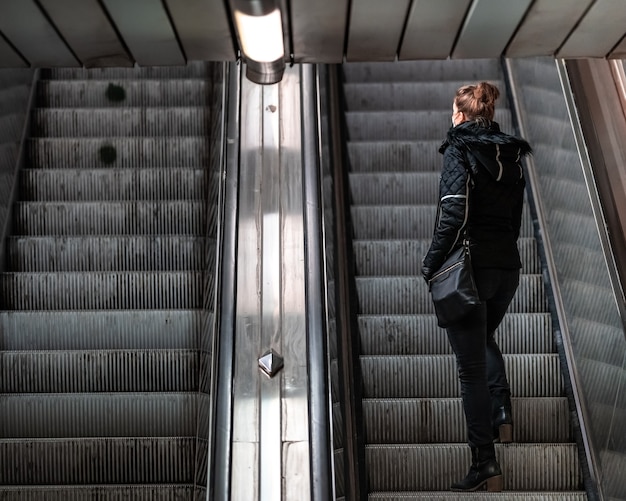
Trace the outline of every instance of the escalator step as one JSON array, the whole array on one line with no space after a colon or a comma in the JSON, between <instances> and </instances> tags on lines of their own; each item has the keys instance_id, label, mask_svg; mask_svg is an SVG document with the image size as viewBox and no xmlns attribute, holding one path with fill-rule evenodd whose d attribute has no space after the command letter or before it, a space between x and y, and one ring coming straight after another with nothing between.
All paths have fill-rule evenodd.
<instances>
[{"instance_id":1,"label":"escalator step","mask_svg":"<svg viewBox=\"0 0 626 501\"><path fill-rule=\"evenodd\" d=\"M366 434L367 444L453 443L465 443L467 439L462 404L460 399L441 398L437 399L391 399L363 400L364 419L367 423ZM514 443L563 443L571 440L571 432L568 417L568 403L566 397L548 397L544 398L512 398L514 425Z\"/></svg>"},{"instance_id":2,"label":"escalator step","mask_svg":"<svg viewBox=\"0 0 626 501\"><path fill-rule=\"evenodd\" d=\"M4 273L0 274L0 302L2 309L15 310L82 310L103 309L107 310L128 309L193 309L202 307L203 272L152 272L116 272Z\"/></svg>"},{"instance_id":3,"label":"escalator step","mask_svg":"<svg viewBox=\"0 0 626 501\"><path fill-rule=\"evenodd\" d=\"M469 447L464 444L448 444L434 445L409 444L405 445L371 445L366 447L366 460L370 490L375 491L409 491L424 490L439 491L448 490L451 483L459 480L465 476L471 460ZM496 454L503 472L504 484L504 491L571 491L580 489L582 481L578 459L578 452L575 444L509 444L496 446Z\"/></svg>"},{"instance_id":4,"label":"escalator step","mask_svg":"<svg viewBox=\"0 0 626 501\"><path fill-rule=\"evenodd\" d=\"M54 351L8 352L3 353L2 378L0 385L0 393L46 393L129 392L183 392L198 391L198 352L191 350L144 350Z\"/></svg>"},{"instance_id":5,"label":"escalator step","mask_svg":"<svg viewBox=\"0 0 626 501\"><path fill-rule=\"evenodd\" d=\"M151 67L149 66L142 67L136 66L132 68L53 68L45 69L42 73L41 79L66 80L100 80L123 79L187 79L191 78L210 79L212 75L210 66L202 62L190 62L184 66Z\"/></svg>"},{"instance_id":6,"label":"escalator step","mask_svg":"<svg viewBox=\"0 0 626 501\"><path fill-rule=\"evenodd\" d=\"M194 499L194 493L203 490L192 485L179 484L175 485L160 484L158 485L134 485L60 486L53 485L35 486L30 485L18 486L0 486L0 498L9 499L13 501L80 501L89 500L126 501L130 499L138 501L166 501Z\"/></svg>"},{"instance_id":7,"label":"escalator step","mask_svg":"<svg viewBox=\"0 0 626 501\"><path fill-rule=\"evenodd\" d=\"M483 491L462 493L462 500L478 500L482 501L491 499L495 500L518 501L587 501L587 494L583 491L554 491L532 492L521 492L505 491L497 493L487 493ZM374 501L419 501L423 500L434 501L458 501L460 493L448 491L449 492L407 492L385 493L377 493L369 494L368 499Z\"/></svg>"},{"instance_id":8,"label":"escalator step","mask_svg":"<svg viewBox=\"0 0 626 501\"><path fill-rule=\"evenodd\" d=\"M347 146L351 171L361 173L372 172L376 173L381 172L415 172L418 168L420 172L440 172L442 167L442 156L438 151L443 137L431 140L397 141L370 141L348 142Z\"/></svg>"},{"instance_id":9,"label":"escalator step","mask_svg":"<svg viewBox=\"0 0 626 501\"><path fill-rule=\"evenodd\" d=\"M410 204L423 205L436 205L439 198L439 172L391 172L361 173L349 173L350 192L352 204L357 205L406 205Z\"/></svg>"},{"instance_id":10,"label":"escalator step","mask_svg":"<svg viewBox=\"0 0 626 501\"><path fill-rule=\"evenodd\" d=\"M455 359L454 355L395 355L393 356L361 356L361 365L364 398L455 398L460 396L460 390ZM511 354L503 357L513 397L554 397L563 395L563 383L557 354Z\"/></svg>"}]
</instances>

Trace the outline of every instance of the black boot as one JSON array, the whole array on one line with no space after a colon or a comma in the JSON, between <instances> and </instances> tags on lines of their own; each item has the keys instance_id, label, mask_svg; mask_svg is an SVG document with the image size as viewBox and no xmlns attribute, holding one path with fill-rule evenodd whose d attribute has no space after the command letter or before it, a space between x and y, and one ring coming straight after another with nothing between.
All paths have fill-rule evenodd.
<instances>
[{"instance_id":1,"label":"black boot","mask_svg":"<svg viewBox=\"0 0 626 501\"><path fill-rule=\"evenodd\" d=\"M494 442L507 443L511 443L513 440L513 424L511 400L509 395L502 395L497 397L492 397L492 418L494 438Z\"/></svg>"},{"instance_id":2,"label":"black boot","mask_svg":"<svg viewBox=\"0 0 626 501\"><path fill-rule=\"evenodd\" d=\"M502 491L503 485L502 473L499 465L495 458L494 444L476 448L472 446L472 464L466 477L459 482L451 484L451 491L474 491L485 488L491 492L498 492Z\"/></svg>"}]
</instances>

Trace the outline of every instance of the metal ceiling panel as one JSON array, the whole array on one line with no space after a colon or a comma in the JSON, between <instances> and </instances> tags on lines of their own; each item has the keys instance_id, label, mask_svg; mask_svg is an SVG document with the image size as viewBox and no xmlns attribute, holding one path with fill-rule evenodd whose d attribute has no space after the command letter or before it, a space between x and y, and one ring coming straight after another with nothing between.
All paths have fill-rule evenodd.
<instances>
[{"instance_id":1,"label":"metal ceiling panel","mask_svg":"<svg viewBox=\"0 0 626 501\"><path fill-rule=\"evenodd\" d=\"M0 67L7 68L28 67L25 61L20 57L6 40L5 40L0 33Z\"/></svg>"},{"instance_id":2,"label":"metal ceiling panel","mask_svg":"<svg viewBox=\"0 0 626 501\"><path fill-rule=\"evenodd\" d=\"M626 32L626 6L624 0L596 0L583 18L578 26L559 50L557 56L561 58L594 57L606 57L622 39Z\"/></svg>"},{"instance_id":3,"label":"metal ceiling panel","mask_svg":"<svg viewBox=\"0 0 626 501\"><path fill-rule=\"evenodd\" d=\"M64 38L85 67L124 67L133 66L134 62L127 52L97 0L39 0L41 4Z\"/></svg>"},{"instance_id":4,"label":"metal ceiling panel","mask_svg":"<svg viewBox=\"0 0 626 501\"><path fill-rule=\"evenodd\" d=\"M399 53L399 59L404 60L431 59L445 59L450 55L458 32L470 4L471 0L415 0L410 11L404 36Z\"/></svg>"},{"instance_id":5,"label":"metal ceiling panel","mask_svg":"<svg viewBox=\"0 0 626 501\"><path fill-rule=\"evenodd\" d=\"M187 59L191 60L216 61L235 60L236 56L226 10L224 2L218 1L196 0L166 0L167 6Z\"/></svg>"},{"instance_id":6,"label":"metal ceiling panel","mask_svg":"<svg viewBox=\"0 0 626 501\"><path fill-rule=\"evenodd\" d=\"M291 20L291 34L293 42L293 50L295 62L302 63L339 63L343 61L348 11L348 0L290 0Z\"/></svg>"},{"instance_id":7,"label":"metal ceiling panel","mask_svg":"<svg viewBox=\"0 0 626 501\"><path fill-rule=\"evenodd\" d=\"M78 62L39 7L31 0L2 0L0 21L0 30L10 42L22 55L32 67L48 67L52 66L69 67L79 66Z\"/></svg>"},{"instance_id":8,"label":"metal ceiling panel","mask_svg":"<svg viewBox=\"0 0 626 501\"><path fill-rule=\"evenodd\" d=\"M554 55L578 23L594 0L569 0L566 7L562 3L551 0L535 0L528 12L523 22L506 51L507 57L519 57L549 55Z\"/></svg>"},{"instance_id":9,"label":"metal ceiling panel","mask_svg":"<svg viewBox=\"0 0 626 501\"><path fill-rule=\"evenodd\" d=\"M410 4L409 0L382 1L378 0L360 0L352 3L346 57L346 61L391 61L395 60Z\"/></svg>"},{"instance_id":10,"label":"metal ceiling panel","mask_svg":"<svg viewBox=\"0 0 626 501\"><path fill-rule=\"evenodd\" d=\"M452 54L452 58L496 58L501 56L525 14L532 0L474 0L470 8L458 40Z\"/></svg>"},{"instance_id":11,"label":"metal ceiling panel","mask_svg":"<svg viewBox=\"0 0 626 501\"><path fill-rule=\"evenodd\" d=\"M167 12L160 0L102 0L105 6L137 63L143 66L182 65L187 63L179 45Z\"/></svg>"}]
</instances>

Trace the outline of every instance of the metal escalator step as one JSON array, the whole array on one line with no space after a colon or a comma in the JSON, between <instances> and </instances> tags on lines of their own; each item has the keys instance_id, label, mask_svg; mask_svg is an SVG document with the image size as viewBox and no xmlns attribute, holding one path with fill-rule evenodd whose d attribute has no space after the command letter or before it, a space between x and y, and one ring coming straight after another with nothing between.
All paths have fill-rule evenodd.
<instances>
[{"instance_id":1,"label":"metal escalator step","mask_svg":"<svg viewBox=\"0 0 626 501\"><path fill-rule=\"evenodd\" d=\"M444 330L437 326L437 320L434 314L427 315L380 315L372 316L360 315L358 321L360 336L361 354L368 355L453 354ZM507 313L496 333L495 337L502 352L510 354L515 353L554 353L551 317L549 313Z\"/></svg>"},{"instance_id":2,"label":"metal escalator step","mask_svg":"<svg viewBox=\"0 0 626 501\"><path fill-rule=\"evenodd\" d=\"M438 151L441 142L441 138L431 140L383 141L370 141L348 142L347 147L351 172L388 172L392 173L399 172L440 172L442 167L442 156Z\"/></svg>"},{"instance_id":3,"label":"metal escalator step","mask_svg":"<svg viewBox=\"0 0 626 501\"><path fill-rule=\"evenodd\" d=\"M420 276L412 277L357 277L356 282L360 313L369 315L378 314L433 314L434 310L426 281ZM545 285L541 275L521 275L520 284L508 311L515 313L525 312L530 313L536 313L548 311L545 296Z\"/></svg>"},{"instance_id":4,"label":"metal escalator step","mask_svg":"<svg viewBox=\"0 0 626 501\"><path fill-rule=\"evenodd\" d=\"M134 310L90 311L8 311L0 312L0 330L3 334L3 350L10 351L41 350L47 351L62 350L126 350L153 349L157 350L196 349L198 344L197 334L204 325L206 329L213 324L213 313L196 310Z\"/></svg>"},{"instance_id":5,"label":"metal escalator step","mask_svg":"<svg viewBox=\"0 0 626 501\"><path fill-rule=\"evenodd\" d=\"M158 436L162 437L181 436L196 436L197 393L172 393L94 393L54 394L49 393L33 394L5 394L0 396L0 419L2 423L2 438L25 438L117 437Z\"/></svg>"},{"instance_id":6,"label":"metal escalator step","mask_svg":"<svg viewBox=\"0 0 626 501\"><path fill-rule=\"evenodd\" d=\"M466 443L467 439L462 403L460 398L438 398L436 399L383 399L363 401L363 414L367 444L452 443ZM568 402L566 397L549 397L545 398L512 398L514 425L514 443L563 443L571 440L571 433L568 416Z\"/></svg>"},{"instance_id":7,"label":"metal escalator step","mask_svg":"<svg viewBox=\"0 0 626 501\"><path fill-rule=\"evenodd\" d=\"M368 63L348 63L341 65L345 82L374 81L433 81L437 82L449 80L464 80L468 83L476 83L471 80L501 80L501 68L499 62L495 59L465 59L452 62L432 61L411 61L383 62L374 64Z\"/></svg>"},{"instance_id":8,"label":"metal escalator step","mask_svg":"<svg viewBox=\"0 0 626 501\"><path fill-rule=\"evenodd\" d=\"M27 352L4 352L2 356L0 393L77 393L100 392L190 392L198 390L198 350L144 350L31 351Z\"/></svg>"},{"instance_id":9,"label":"metal escalator step","mask_svg":"<svg viewBox=\"0 0 626 501\"><path fill-rule=\"evenodd\" d=\"M393 172L391 173L350 173L349 178L351 201L353 205L406 205L411 204L422 205L437 204L439 197L439 172Z\"/></svg>"},{"instance_id":10,"label":"metal escalator step","mask_svg":"<svg viewBox=\"0 0 626 501\"><path fill-rule=\"evenodd\" d=\"M37 102L39 107L56 108L84 108L88 107L101 108L110 106L115 108L136 106L143 107L174 107L198 105L205 106L213 84L209 79L201 79L179 78L181 79L159 80L143 79L139 80L121 79L59 81L46 80L38 82L37 93ZM119 94L123 92L121 101L113 101L109 96L112 89Z\"/></svg>"},{"instance_id":11,"label":"metal escalator step","mask_svg":"<svg viewBox=\"0 0 626 501\"><path fill-rule=\"evenodd\" d=\"M396 355L392 356L364 356L360 358L363 381L363 398L454 398L460 395L455 357L451 355ZM552 397L561 396L563 392L562 378L557 354L504 354L504 361L513 397Z\"/></svg>"},{"instance_id":12,"label":"metal escalator step","mask_svg":"<svg viewBox=\"0 0 626 501\"><path fill-rule=\"evenodd\" d=\"M421 262L428 250L431 239L423 239L419 240L357 240L353 242L353 250L357 275L362 276L380 276L417 275L421 274ZM535 239L527 238L522 238L518 242L522 264L522 273L531 274L537 274L542 273Z\"/></svg>"},{"instance_id":13,"label":"metal escalator step","mask_svg":"<svg viewBox=\"0 0 626 501\"><path fill-rule=\"evenodd\" d=\"M595 322L582 318L576 318L572 320L570 330L576 337L577 350L581 353L585 353L585 359L592 360L601 361L610 365L618 366L623 363L624 357L623 349L624 335L624 331L615 325L609 325L604 322ZM576 333L581 333L583 332L587 334L584 336L576 336ZM603 339L602 343L597 342L598 339Z\"/></svg>"},{"instance_id":14,"label":"metal escalator step","mask_svg":"<svg viewBox=\"0 0 626 501\"><path fill-rule=\"evenodd\" d=\"M555 243L552 248L558 253L559 265L561 269L568 270L568 276L586 284L591 291L597 288L606 290L606 284L609 283L608 272L604 263L604 254L599 245L594 248L590 248L580 243L576 244L568 243ZM606 322L610 315L601 318Z\"/></svg>"},{"instance_id":15,"label":"metal escalator step","mask_svg":"<svg viewBox=\"0 0 626 501\"><path fill-rule=\"evenodd\" d=\"M616 501L626 499L626 489L624 485L623 476L626 469L626 454L615 450L605 449L600 454L600 459L606 480L603 482L604 494L610 499Z\"/></svg>"},{"instance_id":16,"label":"metal escalator step","mask_svg":"<svg viewBox=\"0 0 626 501\"><path fill-rule=\"evenodd\" d=\"M616 401L620 401L620 407L625 408L621 402L626 385L626 372L622 364L614 365L601 361L586 359L580 356L577 367L581 375L587 382L586 390L589 394L594 395L594 405L615 405Z\"/></svg>"},{"instance_id":17,"label":"metal escalator step","mask_svg":"<svg viewBox=\"0 0 626 501\"><path fill-rule=\"evenodd\" d=\"M23 169L20 174L20 197L22 201L36 200L40 202L57 201L154 200L196 200L204 198L207 186L207 173L205 169L180 168L102 169L79 169Z\"/></svg>"},{"instance_id":18,"label":"metal escalator step","mask_svg":"<svg viewBox=\"0 0 626 501\"><path fill-rule=\"evenodd\" d=\"M374 82L349 82L344 84L345 106L347 111L358 111L362 110L375 111L410 110L443 110L451 115L452 109L452 102L458 88L469 83L464 80L451 80L442 82L426 81ZM498 102L499 107L509 107L505 94ZM503 88L503 81L493 81L499 88Z\"/></svg>"},{"instance_id":19,"label":"metal escalator step","mask_svg":"<svg viewBox=\"0 0 626 501\"><path fill-rule=\"evenodd\" d=\"M192 236L139 236L41 237L10 237L7 241L7 261L12 272L85 271L197 271L206 269L213 270L215 263L216 243L214 239Z\"/></svg>"},{"instance_id":20,"label":"metal escalator step","mask_svg":"<svg viewBox=\"0 0 626 501\"><path fill-rule=\"evenodd\" d=\"M211 135L211 109L199 107L179 107L177 108L129 108L107 109L98 108L90 109L37 109L32 112L31 126L35 136L62 137L95 137L110 136L127 137L150 136L196 136Z\"/></svg>"},{"instance_id":21,"label":"metal escalator step","mask_svg":"<svg viewBox=\"0 0 626 501\"><path fill-rule=\"evenodd\" d=\"M102 309L107 310L130 309L193 309L202 307L203 272L89 272L31 273L0 273L0 302L2 309L13 310L85 310Z\"/></svg>"},{"instance_id":22,"label":"metal escalator step","mask_svg":"<svg viewBox=\"0 0 626 501\"><path fill-rule=\"evenodd\" d=\"M212 77L212 66L204 62L189 62L186 66L140 67L136 66L131 68L50 68L42 71L41 79L68 80L96 80L119 79L174 79L179 78L183 79L196 78L206 79Z\"/></svg>"},{"instance_id":23,"label":"metal escalator step","mask_svg":"<svg viewBox=\"0 0 626 501\"><path fill-rule=\"evenodd\" d=\"M542 491L536 492L510 491L506 491L495 493L488 493L483 491L463 493L462 500L478 500L482 501L487 500L522 501L587 501L587 494L583 491ZM372 493L368 495L368 500L377 501L419 501L423 500L434 501L459 501L459 493L450 491L444 492L425 492L394 492Z\"/></svg>"},{"instance_id":24,"label":"metal escalator step","mask_svg":"<svg viewBox=\"0 0 626 501\"><path fill-rule=\"evenodd\" d=\"M35 486L31 485L15 486L0 486L0 498L16 501L78 501L93 500L126 501L131 499L137 501L158 501L187 500L194 499L194 493L205 490L193 485L180 484L174 485L160 484L158 485L95 485L79 486L69 485L63 486L53 485Z\"/></svg>"},{"instance_id":25,"label":"metal escalator step","mask_svg":"<svg viewBox=\"0 0 626 501\"><path fill-rule=\"evenodd\" d=\"M6 462L11 457L11 468L0 468L0 485L15 485L113 484L148 484L152 483L177 484L188 484L194 482L195 437L147 438L141 437L125 438L88 438L78 439L0 440L0 456Z\"/></svg>"},{"instance_id":26,"label":"metal escalator step","mask_svg":"<svg viewBox=\"0 0 626 501\"><path fill-rule=\"evenodd\" d=\"M424 140L431 140L438 139L443 141L451 124L451 108L450 111L425 111L421 110L409 111L390 111L346 112L345 117L347 129L347 136L349 141L370 141L374 140L393 141L398 140L403 141L415 139ZM500 125L502 130L506 132L512 131L511 113L507 110L498 109L494 118Z\"/></svg>"},{"instance_id":27,"label":"metal escalator step","mask_svg":"<svg viewBox=\"0 0 626 501\"><path fill-rule=\"evenodd\" d=\"M417 491L424 490L439 491L448 490L451 483L464 477L471 461L469 447L464 444L418 445L371 445L366 447L366 463L371 491ZM572 491L581 489L582 480L578 458L578 452L575 444L547 444L518 444L496 445L496 454L503 472L504 491Z\"/></svg>"},{"instance_id":28,"label":"metal escalator step","mask_svg":"<svg viewBox=\"0 0 626 501\"><path fill-rule=\"evenodd\" d=\"M48 168L67 168L114 167L118 168L165 167L201 167L209 163L211 153L209 137L150 137L136 138L130 137L114 138L103 136L95 138L31 138L27 140L26 149L29 167ZM114 163L104 163L102 152L102 147L112 147L117 154Z\"/></svg>"},{"instance_id":29,"label":"metal escalator step","mask_svg":"<svg viewBox=\"0 0 626 501\"><path fill-rule=\"evenodd\" d=\"M100 235L123 234L182 235L186 234L201 235L205 232L206 206L204 202L192 200L159 202L147 201L85 202L19 202L14 205L14 232L19 235ZM216 209L210 204L209 209Z\"/></svg>"},{"instance_id":30,"label":"metal escalator step","mask_svg":"<svg viewBox=\"0 0 626 501\"><path fill-rule=\"evenodd\" d=\"M436 219L437 207L433 205L415 206L408 205L404 206L351 206L351 214L354 231L354 238L359 240L376 239L421 239L432 238L433 229ZM524 216L520 234L521 238L529 238L534 236L534 231L532 219Z\"/></svg>"}]
</instances>

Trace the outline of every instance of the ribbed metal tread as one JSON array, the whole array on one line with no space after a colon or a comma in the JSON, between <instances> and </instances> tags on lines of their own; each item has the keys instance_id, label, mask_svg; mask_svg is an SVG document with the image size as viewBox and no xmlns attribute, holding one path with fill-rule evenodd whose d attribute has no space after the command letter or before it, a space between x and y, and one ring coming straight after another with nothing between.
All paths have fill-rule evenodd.
<instances>
[{"instance_id":1,"label":"ribbed metal tread","mask_svg":"<svg viewBox=\"0 0 626 501\"><path fill-rule=\"evenodd\" d=\"M422 239L418 240L357 240L353 242L353 250L357 273L362 276L380 276L417 275L421 274L421 262L428 250L431 239ZM522 262L522 272L529 274L541 274L541 267L535 239L526 237L519 240L518 245Z\"/></svg>"},{"instance_id":2,"label":"ribbed metal tread","mask_svg":"<svg viewBox=\"0 0 626 501\"><path fill-rule=\"evenodd\" d=\"M466 443L467 437L461 398L408 398L406 399L367 399L363 401L363 418L367 425L365 431L367 444L456 443ZM571 433L568 415L568 402L566 397L545 397L541 398L512 398L514 428L514 443L562 443L571 441Z\"/></svg>"},{"instance_id":3,"label":"ribbed metal tread","mask_svg":"<svg viewBox=\"0 0 626 501\"><path fill-rule=\"evenodd\" d=\"M118 437L146 437L195 436L197 424L197 392L181 393L174 392L164 393L73 393L69 394L49 393L25 394L0 394L0 419L2 426L1 438L25 438Z\"/></svg>"},{"instance_id":4,"label":"ribbed metal tread","mask_svg":"<svg viewBox=\"0 0 626 501\"><path fill-rule=\"evenodd\" d=\"M206 102L213 83L206 79L198 79L182 78L174 80L145 79L139 80L121 79L110 79L101 81L87 80L59 81L39 81L37 91L37 106L52 108L124 107L132 106L151 107L173 107L199 105L203 106Z\"/></svg>"},{"instance_id":5,"label":"ribbed metal tread","mask_svg":"<svg viewBox=\"0 0 626 501\"><path fill-rule=\"evenodd\" d=\"M23 235L41 236L50 235L101 235L124 234L175 235L191 234L198 235L204 234L206 202L193 200L185 201L178 200L165 202L145 201L83 202L19 202L14 205L13 226Z\"/></svg>"},{"instance_id":6,"label":"ribbed metal tread","mask_svg":"<svg viewBox=\"0 0 626 501\"><path fill-rule=\"evenodd\" d=\"M349 141L369 141L373 140L386 141L421 139L419 140L437 139L441 141L445 138L447 130L450 128L452 109L448 111L430 111L426 110L402 111L390 111L346 112L345 117L347 128L347 133ZM506 110L497 110L494 119L500 124L502 131L512 131L512 125L510 112Z\"/></svg>"},{"instance_id":7,"label":"ribbed metal tread","mask_svg":"<svg viewBox=\"0 0 626 501\"><path fill-rule=\"evenodd\" d=\"M203 272L144 272L76 272L4 273L0 274L0 302L2 309L15 310L33 310L152 309L193 309L202 307L202 293L205 275Z\"/></svg>"},{"instance_id":8,"label":"ribbed metal tread","mask_svg":"<svg viewBox=\"0 0 626 501\"><path fill-rule=\"evenodd\" d=\"M10 461L11 467L0 469L0 485L36 485L48 484L53 485L76 484L148 484L152 483L177 484L191 484L194 479L195 447L196 437L147 438L141 437L131 438L118 438L50 439L8 439L0 440L0 456L5 465Z\"/></svg>"},{"instance_id":9,"label":"ribbed metal tread","mask_svg":"<svg viewBox=\"0 0 626 501\"><path fill-rule=\"evenodd\" d=\"M215 264L216 244L214 239L187 235L173 236L136 236L34 237L10 237L7 241L8 262L12 272L82 271L198 271L207 269L213 272Z\"/></svg>"},{"instance_id":10,"label":"ribbed metal tread","mask_svg":"<svg viewBox=\"0 0 626 501\"><path fill-rule=\"evenodd\" d=\"M392 356L362 356L360 360L363 380L363 398L455 398L460 396L460 392L455 357L451 355L394 355ZM563 395L563 383L557 354L505 354L503 357L513 397L554 397Z\"/></svg>"},{"instance_id":11,"label":"ribbed metal tread","mask_svg":"<svg viewBox=\"0 0 626 501\"><path fill-rule=\"evenodd\" d=\"M451 114L452 110L452 100L458 88L469 83L465 80L449 80L438 82L429 81L393 82L356 82L344 84L345 103L347 111L357 111L361 110L374 111L413 110L441 110ZM508 106L506 96L502 96L497 105L502 106ZM490 80L500 88L503 88L503 81Z\"/></svg>"},{"instance_id":12,"label":"ribbed metal tread","mask_svg":"<svg viewBox=\"0 0 626 501\"><path fill-rule=\"evenodd\" d=\"M208 182L205 168L145 168L133 169L129 168L71 169L23 169L20 174L20 200L25 201L36 200L40 202L51 201L73 201L158 200L162 201L179 199L192 200L204 199Z\"/></svg>"},{"instance_id":13,"label":"ribbed metal tread","mask_svg":"<svg viewBox=\"0 0 626 501\"><path fill-rule=\"evenodd\" d=\"M471 460L469 448L464 444L443 444L437 445L408 444L404 445L366 445L366 461L370 491L418 491L422 490L439 491L447 490L452 482L464 478ZM502 469L505 491L575 491L581 488L582 481L578 459L578 452L575 444L515 444L496 445L496 455Z\"/></svg>"},{"instance_id":14,"label":"ribbed metal tread","mask_svg":"<svg viewBox=\"0 0 626 501\"><path fill-rule=\"evenodd\" d=\"M377 82L421 81L432 81L437 82L449 80L463 80L467 82L472 79L481 80L490 79L501 80L501 68L497 59L464 59L452 62L432 61L406 61L367 63L354 62L342 64L342 70L344 77L344 82Z\"/></svg>"},{"instance_id":15,"label":"ribbed metal tread","mask_svg":"<svg viewBox=\"0 0 626 501\"><path fill-rule=\"evenodd\" d=\"M349 181L351 202L356 205L398 205L417 204L422 205L437 204L439 196L439 184L440 174L436 172L367 172L361 173L357 167L356 172L349 173Z\"/></svg>"},{"instance_id":16,"label":"ribbed metal tread","mask_svg":"<svg viewBox=\"0 0 626 501\"><path fill-rule=\"evenodd\" d=\"M401 355L424 354L453 354L445 331L437 326L437 320L434 314L414 315L388 315L359 315L358 320L361 350L361 355ZM496 339L500 348L503 353L551 353L555 351L552 333L552 322L550 313L507 313L496 333Z\"/></svg>"},{"instance_id":17,"label":"ribbed metal tread","mask_svg":"<svg viewBox=\"0 0 626 501\"><path fill-rule=\"evenodd\" d=\"M528 501L583 501L587 500L586 492L576 491L567 492L559 491L525 492L516 492L508 490L503 492L490 493L483 491L462 493L462 499L473 500L495 500ZM369 494L368 499L375 501L416 501L420 500L439 501L459 500L460 496L458 492L449 492L431 492L375 493Z\"/></svg>"},{"instance_id":18,"label":"ribbed metal tread","mask_svg":"<svg viewBox=\"0 0 626 501\"><path fill-rule=\"evenodd\" d=\"M194 499L194 493L200 489L191 484L179 484L173 485L160 484L156 485L105 485L79 486L67 485L63 486L53 485L34 486L30 485L16 486L0 486L0 499L15 501L82 501L89 500L126 501L130 499L138 501L186 501Z\"/></svg>"},{"instance_id":19,"label":"ribbed metal tread","mask_svg":"<svg viewBox=\"0 0 626 501\"><path fill-rule=\"evenodd\" d=\"M577 349L580 353L584 353L586 359L601 361L609 364L618 366L622 364L624 360L623 345L624 335L624 331L614 325L609 325L603 322L593 322L587 319L577 318L571 322L571 332L583 332L590 333L577 339ZM603 339L602 343L597 342L598 339Z\"/></svg>"},{"instance_id":20,"label":"ribbed metal tread","mask_svg":"<svg viewBox=\"0 0 626 501\"><path fill-rule=\"evenodd\" d=\"M136 310L47 311L0 311L0 330L3 334L3 349L7 351L42 350L91 350L186 349L191 350L197 348L197 333L201 327L210 327L213 322L213 314L199 309L189 310Z\"/></svg>"},{"instance_id":21,"label":"ribbed metal tread","mask_svg":"<svg viewBox=\"0 0 626 501\"><path fill-rule=\"evenodd\" d=\"M2 352L0 393L57 393L118 392L189 392L198 390L198 350L142 350L35 351L15 352Z\"/></svg>"},{"instance_id":22,"label":"ribbed metal tread","mask_svg":"<svg viewBox=\"0 0 626 501\"><path fill-rule=\"evenodd\" d=\"M114 68L52 68L42 70L41 79L46 80L97 80L122 79L184 79L195 78L210 79L212 70L210 66L205 62L189 62L185 66L149 66L143 67L135 66L131 68L118 67Z\"/></svg>"},{"instance_id":23,"label":"ribbed metal tread","mask_svg":"<svg viewBox=\"0 0 626 501\"><path fill-rule=\"evenodd\" d=\"M196 136L211 135L211 108L193 107L163 108L112 108L104 109L100 108L88 109L38 109L33 111L31 125L37 136L61 137L95 137L110 136L127 137L150 136Z\"/></svg>"},{"instance_id":24,"label":"ribbed metal tread","mask_svg":"<svg viewBox=\"0 0 626 501\"><path fill-rule=\"evenodd\" d=\"M432 238L433 229L435 224L437 207L433 205L427 205L417 206L413 205L399 206L356 206L350 207L354 230L354 237L359 240L366 239L421 239ZM529 238L535 236L531 218L523 218L520 235L524 238Z\"/></svg>"},{"instance_id":25,"label":"ribbed metal tread","mask_svg":"<svg viewBox=\"0 0 626 501\"><path fill-rule=\"evenodd\" d=\"M29 166L41 168L56 168L115 167L119 168L160 167L196 167L207 165L210 160L211 150L209 146L210 138L205 136L189 137L133 137L115 138L102 136L95 138L31 138L25 143ZM114 161L106 160L101 152L104 147L115 149L116 157Z\"/></svg>"},{"instance_id":26,"label":"ribbed metal tread","mask_svg":"<svg viewBox=\"0 0 626 501\"><path fill-rule=\"evenodd\" d=\"M347 148L352 172L414 172L418 165L420 173L429 171L440 173L442 166L443 157L438 150L442 142L442 138L426 140L416 138L415 140L392 141L371 141L347 142Z\"/></svg>"},{"instance_id":27,"label":"ribbed metal tread","mask_svg":"<svg viewBox=\"0 0 626 501\"><path fill-rule=\"evenodd\" d=\"M421 276L411 277L357 277L356 282L359 305L361 314L433 314L434 310L427 284ZM548 311L545 296L545 286L542 275L521 275L519 287L508 311L515 313L524 312L535 313Z\"/></svg>"}]
</instances>

